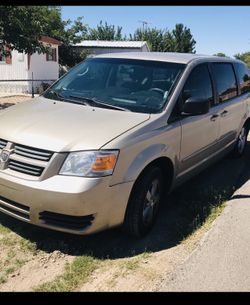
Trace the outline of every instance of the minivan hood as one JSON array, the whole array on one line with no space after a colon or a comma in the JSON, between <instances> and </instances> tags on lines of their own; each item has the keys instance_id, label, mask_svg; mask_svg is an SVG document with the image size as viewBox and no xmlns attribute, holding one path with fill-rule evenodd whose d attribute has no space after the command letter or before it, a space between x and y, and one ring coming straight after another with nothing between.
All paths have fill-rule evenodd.
<instances>
[{"instance_id":1,"label":"minivan hood","mask_svg":"<svg viewBox=\"0 0 250 305\"><path fill-rule=\"evenodd\" d=\"M52 100L42 97L38 97L33 100L21 103L1 111L0 112L0 138L12 142L38 148L54 151L56 152L99 149L105 144L125 132L150 118L149 114L121 111L80 105Z\"/></svg>"}]
</instances>

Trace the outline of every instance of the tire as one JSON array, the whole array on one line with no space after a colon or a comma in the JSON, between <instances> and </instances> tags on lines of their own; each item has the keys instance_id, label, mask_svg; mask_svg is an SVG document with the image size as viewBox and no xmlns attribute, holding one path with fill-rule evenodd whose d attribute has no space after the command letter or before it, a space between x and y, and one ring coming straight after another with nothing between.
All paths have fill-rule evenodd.
<instances>
[{"instance_id":1,"label":"tire","mask_svg":"<svg viewBox=\"0 0 250 305\"><path fill-rule=\"evenodd\" d=\"M161 170L157 167L149 167L136 182L131 193L127 208L124 222L123 227L123 231L130 235L135 237L140 238L144 236L150 231L154 224L158 213L160 204L163 198L164 191L163 190L163 175Z\"/></svg>"},{"instance_id":2,"label":"tire","mask_svg":"<svg viewBox=\"0 0 250 305\"><path fill-rule=\"evenodd\" d=\"M236 158L237 158L241 157L244 153L246 146L247 142L247 138L249 130L245 127L247 126L243 126L238 137L234 148L232 152L232 156Z\"/></svg>"}]
</instances>

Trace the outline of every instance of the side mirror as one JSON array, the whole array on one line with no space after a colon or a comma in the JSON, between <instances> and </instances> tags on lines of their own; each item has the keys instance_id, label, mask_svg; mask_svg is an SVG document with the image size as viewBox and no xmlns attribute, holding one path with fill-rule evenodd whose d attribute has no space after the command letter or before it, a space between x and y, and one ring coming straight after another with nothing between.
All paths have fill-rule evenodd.
<instances>
[{"instance_id":1,"label":"side mirror","mask_svg":"<svg viewBox=\"0 0 250 305\"><path fill-rule=\"evenodd\" d=\"M182 114L187 115L199 115L208 113L210 108L210 104L209 100L205 99L194 98L190 98L186 100L184 106L183 104Z\"/></svg>"}]
</instances>

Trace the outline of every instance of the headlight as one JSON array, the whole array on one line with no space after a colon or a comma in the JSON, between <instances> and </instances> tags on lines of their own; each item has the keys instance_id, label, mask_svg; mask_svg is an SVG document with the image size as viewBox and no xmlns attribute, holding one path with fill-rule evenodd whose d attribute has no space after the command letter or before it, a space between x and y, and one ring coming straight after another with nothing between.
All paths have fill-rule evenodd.
<instances>
[{"instance_id":1,"label":"headlight","mask_svg":"<svg viewBox=\"0 0 250 305\"><path fill-rule=\"evenodd\" d=\"M61 175L69 175L87 177L92 177L105 176L112 175L118 156L119 151L108 151L102 150L104 151L91 151L73 152L69 154L64 163L59 173Z\"/></svg>"}]
</instances>

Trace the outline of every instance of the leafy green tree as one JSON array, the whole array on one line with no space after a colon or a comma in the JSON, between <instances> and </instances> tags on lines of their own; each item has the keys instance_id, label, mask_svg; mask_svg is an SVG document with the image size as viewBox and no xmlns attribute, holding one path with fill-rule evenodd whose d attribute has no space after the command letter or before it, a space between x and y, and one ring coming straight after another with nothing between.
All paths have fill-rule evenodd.
<instances>
[{"instance_id":1,"label":"leafy green tree","mask_svg":"<svg viewBox=\"0 0 250 305\"><path fill-rule=\"evenodd\" d=\"M105 40L110 41L117 40L121 40L125 39L122 37L122 27L115 27L114 25L110 25L106 22L105 21L104 25L102 21L100 21L96 28L89 28L88 31L87 35L84 37L88 40Z\"/></svg>"},{"instance_id":2,"label":"leafy green tree","mask_svg":"<svg viewBox=\"0 0 250 305\"><path fill-rule=\"evenodd\" d=\"M29 53L40 52L44 52L45 49L41 42L39 42L40 37L46 32L47 21L50 11L47 7L25 6L0 6L0 39L3 44L8 45L12 49L16 49L21 52Z\"/></svg>"},{"instance_id":3,"label":"leafy green tree","mask_svg":"<svg viewBox=\"0 0 250 305\"><path fill-rule=\"evenodd\" d=\"M64 66L71 67L75 65L81 61L85 59L89 52L80 52L75 48L72 47L71 44L79 43L83 40L87 33L87 26L83 24L83 17L78 17L73 23L69 20L65 21L64 30L57 33L51 31L51 36L63 42L61 46L59 46L59 63ZM67 30L65 29L67 26Z\"/></svg>"},{"instance_id":4,"label":"leafy green tree","mask_svg":"<svg viewBox=\"0 0 250 305\"><path fill-rule=\"evenodd\" d=\"M69 45L64 44L59 47L59 54L60 62L62 66L67 66L65 67L70 68L74 66L83 60L89 55L91 54L90 50L79 50L78 47L74 47Z\"/></svg>"},{"instance_id":5,"label":"leafy green tree","mask_svg":"<svg viewBox=\"0 0 250 305\"><path fill-rule=\"evenodd\" d=\"M239 53L234 55L235 58L241 60L246 63L249 69L250 69L250 52L245 52L243 53Z\"/></svg>"},{"instance_id":6,"label":"leafy green tree","mask_svg":"<svg viewBox=\"0 0 250 305\"><path fill-rule=\"evenodd\" d=\"M164 52L165 50L165 39L164 39L166 31L164 30L159 29L155 28L149 28L141 29L143 28L138 28L132 36L130 33L130 40L139 41L147 41L148 44L151 51L160 52Z\"/></svg>"},{"instance_id":7,"label":"leafy green tree","mask_svg":"<svg viewBox=\"0 0 250 305\"><path fill-rule=\"evenodd\" d=\"M189 28L188 28L182 24L176 24L174 29L166 34L166 43L168 46L168 51L173 52L194 53L195 53L195 46L196 42L193 37Z\"/></svg>"},{"instance_id":8,"label":"leafy green tree","mask_svg":"<svg viewBox=\"0 0 250 305\"><path fill-rule=\"evenodd\" d=\"M164 52L178 52L191 53L195 53L195 46L196 42L193 37L190 30L182 24L176 24L175 29L168 31L167 29L147 28L143 29L141 28L137 29L133 35L130 34L130 40L142 40L147 41L151 51Z\"/></svg>"},{"instance_id":9,"label":"leafy green tree","mask_svg":"<svg viewBox=\"0 0 250 305\"><path fill-rule=\"evenodd\" d=\"M71 65L70 55L66 54L65 49L70 50L69 45L72 43L80 42L87 33L87 28L83 21L83 17L79 17L73 22L70 20L63 21L61 17L61 9L57 6L0 6L0 37L1 45L8 45L10 49L15 49L19 51L31 54L36 52L40 53L44 53L48 51L48 48L43 45L40 41L41 36L49 36L57 39L62 42L62 53L59 49L60 64Z\"/></svg>"}]
</instances>

